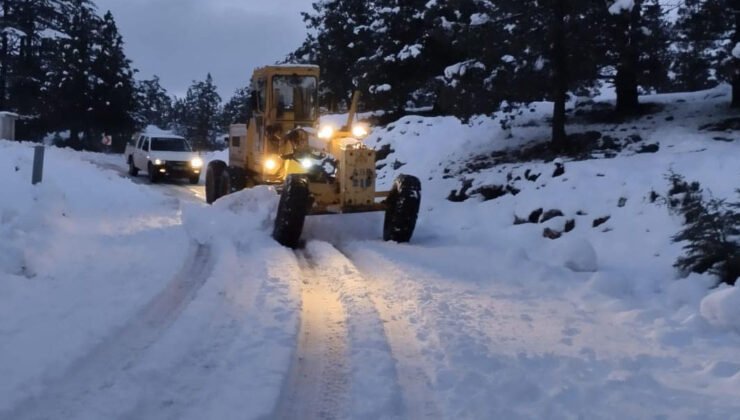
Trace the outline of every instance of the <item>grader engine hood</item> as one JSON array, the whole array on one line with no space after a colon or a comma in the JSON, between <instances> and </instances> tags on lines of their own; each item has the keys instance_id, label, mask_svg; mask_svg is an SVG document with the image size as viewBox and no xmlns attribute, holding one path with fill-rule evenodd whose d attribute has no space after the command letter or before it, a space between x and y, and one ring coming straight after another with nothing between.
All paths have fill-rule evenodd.
<instances>
[{"instance_id":1,"label":"grader engine hood","mask_svg":"<svg viewBox=\"0 0 740 420\"><path fill-rule=\"evenodd\" d=\"M317 129L312 127L302 127L290 131L287 136L293 146L292 153L283 157L300 163L304 173L313 174L316 179L326 179L336 177L349 176L368 179L375 177L367 173L367 168L364 168L364 161L368 159L372 161L369 165L374 168L374 160L375 152L365 146L361 140L350 136L353 134L345 130L338 130L322 128ZM357 164L356 160L363 162L362 176L355 173ZM371 183L364 179L359 185L370 187Z\"/></svg>"}]
</instances>

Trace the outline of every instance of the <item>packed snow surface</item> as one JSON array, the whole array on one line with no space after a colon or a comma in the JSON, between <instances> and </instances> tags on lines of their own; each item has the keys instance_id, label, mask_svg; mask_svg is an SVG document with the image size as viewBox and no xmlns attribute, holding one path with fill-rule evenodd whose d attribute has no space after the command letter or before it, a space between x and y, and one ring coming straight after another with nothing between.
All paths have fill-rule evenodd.
<instances>
[{"instance_id":1,"label":"packed snow surface","mask_svg":"<svg viewBox=\"0 0 740 420\"><path fill-rule=\"evenodd\" d=\"M312 359L338 363L332 381L318 373L307 381L332 398L310 402L315 413L329 406L341 418L508 418L740 418L740 312L740 295L735 287L717 287L711 275L680 274L672 266L682 247L671 240L684 221L666 208L667 174L673 170L720 198L737 199L740 139L735 132L699 128L728 118L729 89L723 86L712 91L641 98L659 111L623 124L595 124L573 117L569 132L597 131L623 139L635 134L641 137L613 155L584 160L537 161L488 165L486 158L507 149L547 139L549 103L533 104L515 119L502 125L503 116L473 118L466 124L453 117L408 117L374 130L365 143L391 153L380 162L379 187L388 188L399 173L414 174L422 180L422 207L414 239L408 245L381 241L382 213L309 217L304 228L305 248L296 252L279 246L269 237L279 196L272 188L260 187L230 195L209 206L178 183L149 186L141 179L128 179L121 157L75 153L48 147L44 183L30 186L31 144L0 142L1 197L0 212L0 418L220 418L268 418L293 401L285 395L286 385L304 355L297 353L301 320L313 315L301 300L307 290L326 300L344 340L331 346L332 355L311 354ZM507 185L516 190L485 201L483 192ZM203 159L225 158L223 152ZM552 240L545 231L562 235ZM554 176L560 164L566 172Z\"/></svg>"}]
</instances>

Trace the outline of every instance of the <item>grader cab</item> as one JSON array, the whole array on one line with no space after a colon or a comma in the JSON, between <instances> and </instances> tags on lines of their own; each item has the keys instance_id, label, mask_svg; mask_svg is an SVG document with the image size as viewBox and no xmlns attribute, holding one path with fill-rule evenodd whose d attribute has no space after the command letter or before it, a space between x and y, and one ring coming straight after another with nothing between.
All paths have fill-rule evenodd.
<instances>
[{"instance_id":1,"label":"grader cab","mask_svg":"<svg viewBox=\"0 0 740 420\"><path fill-rule=\"evenodd\" d=\"M299 128L315 127L319 118L318 95L319 68L315 66L272 66L257 69L253 75L251 83L252 89L248 106L249 116L246 124L231 125L229 136L229 162L211 161L206 172L206 199L209 204L226 194L256 185L272 184L277 185L282 184L288 174L301 170L300 163L284 157L290 156L299 145L288 138L288 134Z\"/></svg>"},{"instance_id":2,"label":"grader cab","mask_svg":"<svg viewBox=\"0 0 740 420\"><path fill-rule=\"evenodd\" d=\"M421 186L418 178L408 175L399 175L388 192L376 192L376 153L361 141L368 133L368 127L354 122L359 96L358 92L354 96L346 125L339 127L328 125L319 126L318 89L319 68L312 66L271 66L256 70L252 79L250 119L246 125L231 125L229 143L229 163L214 161L209 163L206 174L206 194L208 204L227 194L256 185L276 185L280 198L272 236L283 246L298 247L306 215L313 215L385 211L383 239L408 243L414 231L421 198Z\"/></svg>"}]
</instances>

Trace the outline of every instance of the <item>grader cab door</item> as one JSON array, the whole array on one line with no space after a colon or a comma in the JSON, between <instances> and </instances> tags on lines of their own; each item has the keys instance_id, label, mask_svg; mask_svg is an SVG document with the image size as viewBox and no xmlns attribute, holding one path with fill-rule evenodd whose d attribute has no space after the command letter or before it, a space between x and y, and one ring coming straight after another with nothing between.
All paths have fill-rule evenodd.
<instances>
[{"instance_id":1,"label":"grader cab door","mask_svg":"<svg viewBox=\"0 0 740 420\"><path fill-rule=\"evenodd\" d=\"M265 120L265 113L267 102L267 81L264 79L253 80L254 88L250 95L250 106L251 112L247 127L247 142L245 151L248 169L254 172L261 172L262 158L264 154Z\"/></svg>"}]
</instances>

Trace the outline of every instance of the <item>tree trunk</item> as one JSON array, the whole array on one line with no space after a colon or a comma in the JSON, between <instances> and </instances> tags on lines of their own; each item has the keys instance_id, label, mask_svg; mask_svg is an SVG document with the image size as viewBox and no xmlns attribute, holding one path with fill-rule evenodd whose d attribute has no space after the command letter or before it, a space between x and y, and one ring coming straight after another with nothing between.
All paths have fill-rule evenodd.
<instances>
[{"instance_id":1,"label":"tree trunk","mask_svg":"<svg viewBox=\"0 0 740 420\"><path fill-rule=\"evenodd\" d=\"M10 65L10 56L8 35L4 30L1 37L0 66L0 111L7 110L7 104L8 72L8 68ZM2 7L5 26L8 26L9 8L9 0L3 0Z\"/></svg>"},{"instance_id":2,"label":"tree trunk","mask_svg":"<svg viewBox=\"0 0 740 420\"><path fill-rule=\"evenodd\" d=\"M615 84L617 99L616 109L618 114L623 115L635 115L639 113L638 79L639 59L639 35L641 20L641 1L636 1L632 10L628 16L621 17L624 23L623 42L620 46L620 63L618 66Z\"/></svg>"},{"instance_id":3,"label":"tree trunk","mask_svg":"<svg viewBox=\"0 0 740 420\"><path fill-rule=\"evenodd\" d=\"M740 58L734 58L734 73L732 79L732 97L731 108L740 108ZM733 0L732 4L735 18L735 30L733 38L733 48L740 43L740 0Z\"/></svg>"},{"instance_id":4,"label":"tree trunk","mask_svg":"<svg viewBox=\"0 0 740 420\"><path fill-rule=\"evenodd\" d=\"M79 136L79 131L77 128L73 128L71 129L70 130L70 136L68 140L67 145L75 150L81 150L81 144Z\"/></svg>"},{"instance_id":5,"label":"tree trunk","mask_svg":"<svg viewBox=\"0 0 740 420\"><path fill-rule=\"evenodd\" d=\"M6 104L8 77L9 56L8 45L8 35L4 31L2 34L0 57L0 111L6 110L7 106Z\"/></svg>"},{"instance_id":6,"label":"tree trunk","mask_svg":"<svg viewBox=\"0 0 740 420\"><path fill-rule=\"evenodd\" d=\"M740 108L740 69L736 69L732 81L732 97L731 108ZM736 66L740 67L737 63Z\"/></svg>"},{"instance_id":7,"label":"tree trunk","mask_svg":"<svg viewBox=\"0 0 740 420\"><path fill-rule=\"evenodd\" d=\"M565 17L565 0L556 0L554 5L553 22L553 41L552 45L553 63L553 97L554 103L552 123L552 149L558 152L562 152L566 150L567 146L567 138L565 129L566 115L566 107L568 84L568 80L567 57L564 21Z\"/></svg>"}]
</instances>

